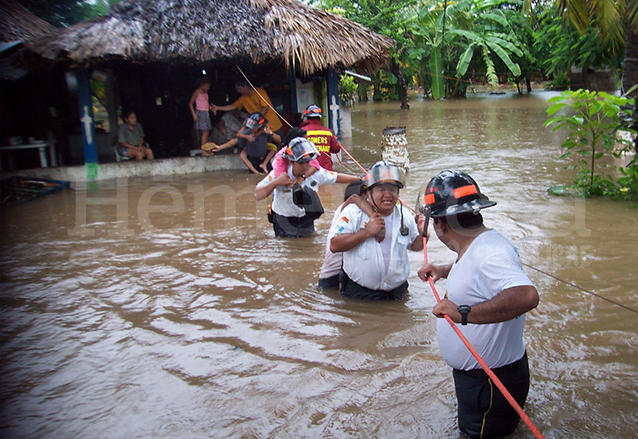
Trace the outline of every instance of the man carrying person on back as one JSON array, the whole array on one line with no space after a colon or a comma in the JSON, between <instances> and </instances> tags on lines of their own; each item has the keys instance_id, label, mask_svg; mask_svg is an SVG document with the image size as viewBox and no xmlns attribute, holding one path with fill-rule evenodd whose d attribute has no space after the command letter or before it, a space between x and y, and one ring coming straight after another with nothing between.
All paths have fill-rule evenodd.
<instances>
[{"instance_id":1,"label":"man carrying person on back","mask_svg":"<svg viewBox=\"0 0 638 439\"><path fill-rule=\"evenodd\" d=\"M529 388L529 367L523 336L525 313L535 308L539 300L538 292L523 270L518 252L509 240L496 231L485 227L479 210L496 205L481 193L475 181L464 172L447 170L440 173L430 181L425 191L426 218L432 217L434 229L441 242L458 255L455 263L443 266L425 264L417 273L424 282L430 276L434 282L447 277L447 295L432 310L439 319L437 328L440 351L447 364L452 367L458 403L458 422L460 430L470 438L500 438L513 432L521 419L443 317L447 315L459 325L459 329L485 361L521 407L525 404Z\"/></svg>"},{"instance_id":2,"label":"man carrying person on back","mask_svg":"<svg viewBox=\"0 0 638 439\"><path fill-rule=\"evenodd\" d=\"M283 157L289 161L287 172L282 172L277 178L272 170L255 188L255 200L261 200L273 194L270 219L276 236L281 237L299 237L308 236L314 233L314 221L324 213L317 191L320 185L330 185L336 183L350 183L361 180L356 176L337 173L320 169L311 175L307 176L310 166L309 162L317 157L317 151L314 145L305 138L298 137L291 140L288 146L284 150ZM302 184L293 182L298 176L303 178Z\"/></svg>"},{"instance_id":3,"label":"man carrying person on back","mask_svg":"<svg viewBox=\"0 0 638 439\"><path fill-rule=\"evenodd\" d=\"M330 250L334 253L343 252L343 264L339 281L341 294L347 297L370 300L401 300L407 290L410 266L408 258L408 250L418 251L423 249L422 229L424 224L422 214L415 219L402 205L397 205L399 191L404 185L404 176L401 170L391 162L380 161L371 167L364 182L368 188L368 199L376 211L371 217L356 205L352 204L344 208L340 217L334 224L331 231L334 235L330 242Z\"/></svg>"},{"instance_id":4,"label":"man carrying person on back","mask_svg":"<svg viewBox=\"0 0 638 439\"><path fill-rule=\"evenodd\" d=\"M319 152L318 161L321 166L325 169L332 171L333 167L332 158L331 154L336 154L341 151L341 146L334 134L334 132L321 124L322 109L313 103L304 112L305 121L300 126L307 131L307 138L315 144Z\"/></svg>"}]
</instances>

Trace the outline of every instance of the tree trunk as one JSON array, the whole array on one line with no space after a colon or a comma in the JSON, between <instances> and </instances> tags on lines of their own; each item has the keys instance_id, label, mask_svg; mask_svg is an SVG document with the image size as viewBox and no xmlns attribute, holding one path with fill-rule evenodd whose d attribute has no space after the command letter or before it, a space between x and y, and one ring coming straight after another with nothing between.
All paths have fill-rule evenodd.
<instances>
[{"instance_id":1,"label":"tree trunk","mask_svg":"<svg viewBox=\"0 0 638 439\"><path fill-rule=\"evenodd\" d=\"M407 85L404 78L403 74L398 63L392 55L390 58L390 66L392 72L398 80L399 94L401 101L401 109L409 109L410 107L408 100L408 92Z\"/></svg>"},{"instance_id":2,"label":"tree trunk","mask_svg":"<svg viewBox=\"0 0 638 439\"><path fill-rule=\"evenodd\" d=\"M628 23L625 49L622 86L623 92L625 93L635 85L638 84L638 35L629 23ZM632 126L633 129L638 129L638 99L636 99L634 106L634 122ZM634 140L634 147L635 151L638 151L638 135ZM637 97L637 93L635 89L629 96L635 99ZM636 155L632 161L632 164L636 162Z\"/></svg>"},{"instance_id":3,"label":"tree trunk","mask_svg":"<svg viewBox=\"0 0 638 439\"><path fill-rule=\"evenodd\" d=\"M638 82L638 34L634 31L630 25L628 25L626 40L623 71L622 88L623 93L625 93ZM633 91L629 97L636 97L636 91Z\"/></svg>"},{"instance_id":4,"label":"tree trunk","mask_svg":"<svg viewBox=\"0 0 638 439\"><path fill-rule=\"evenodd\" d=\"M527 89L528 94L532 92L532 88L530 78L530 73L526 71L525 78Z\"/></svg>"}]
</instances>

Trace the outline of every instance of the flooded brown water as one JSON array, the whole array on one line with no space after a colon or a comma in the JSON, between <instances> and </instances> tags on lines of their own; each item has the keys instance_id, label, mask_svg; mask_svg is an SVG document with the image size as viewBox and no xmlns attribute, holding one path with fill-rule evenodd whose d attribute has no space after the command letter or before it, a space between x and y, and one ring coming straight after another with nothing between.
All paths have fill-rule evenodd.
<instances>
[{"instance_id":1,"label":"flooded brown water","mask_svg":"<svg viewBox=\"0 0 638 439\"><path fill-rule=\"evenodd\" d=\"M122 180L55 194L2 212L0 270L0 438L458 438L455 398L451 372L440 357L431 310L435 300L428 286L415 277L424 254L411 253L410 293L404 303L372 303L343 299L335 292L320 292L316 286L330 220L343 195L343 187L325 187L321 193L327 213L316 223L318 233L309 239L275 239L266 217L267 203L254 201L252 193L258 178L242 172ZM638 310L637 264L638 210L619 202L552 197L545 190L553 184L569 182L573 175L558 160L561 136L542 127L549 94L537 93L530 97L503 96L445 102L413 102L410 112L399 111L397 103L358 104L353 111L353 138L344 145L367 168L378 159L382 127L406 125L412 169L400 198L414 206L420 185L444 168L467 170L497 206L484 212L485 221L512 239L541 295L540 307L529 313L525 332L533 382L525 411L547 438L626 438L638 436L638 320L635 313L581 291L549 276L554 276ZM428 245L430 262L449 262L455 257L434 238ZM534 437L523 423L511 437Z\"/></svg>"}]
</instances>

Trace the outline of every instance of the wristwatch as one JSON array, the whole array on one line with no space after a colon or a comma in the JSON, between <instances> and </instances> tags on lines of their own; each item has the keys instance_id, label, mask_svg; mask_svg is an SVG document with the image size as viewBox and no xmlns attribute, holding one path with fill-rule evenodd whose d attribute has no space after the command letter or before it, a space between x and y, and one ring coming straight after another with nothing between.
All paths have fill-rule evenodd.
<instances>
[{"instance_id":1,"label":"wristwatch","mask_svg":"<svg viewBox=\"0 0 638 439\"><path fill-rule=\"evenodd\" d=\"M462 318L461 325L467 325L467 319L468 315L471 310L471 306L467 305L462 305L458 306L457 311L460 313Z\"/></svg>"}]
</instances>

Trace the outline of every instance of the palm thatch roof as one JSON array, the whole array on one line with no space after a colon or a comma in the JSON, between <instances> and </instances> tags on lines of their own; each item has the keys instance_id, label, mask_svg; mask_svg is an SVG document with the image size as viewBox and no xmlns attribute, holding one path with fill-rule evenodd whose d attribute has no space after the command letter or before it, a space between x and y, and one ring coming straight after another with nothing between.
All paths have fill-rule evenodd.
<instances>
[{"instance_id":1,"label":"palm thatch roof","mask_svg":"<svg viewBox=\"0 0 638 439\"><path fill-rule=\"evenodd\" d=\"M296 0L128 0L114 6L107 15L98 19L82 22L63 30L55 36L41 40L36 52L49 59L67 59L76 64L88 65L111 59L122 59L139 63L202 63L212 61L246 61L258 64L274 61L283 61L288 67L297 68L303 74L312 74L330 67L339 69L350 68L365 71L374 71L386 62L393 40L375 33L361 25Z\"/></svg>"},{"instance_id":2,"label":"palm thatch roof","mask_svg":"<svg viewBox=\"0 0 638 439\"><path fill-rule=\"evenodd\" d=\"M26 42L31 42L42 38L54 32L56 28L45 21L39 18L26 8L13 0L0 0L0 41L5 42L17 41Z\"/></svg>"},{"instance_id":3,"label":"palm thatch roof","mask_svg":"<svg viewBox=\"0 0 638 439\"><path fill-rule=\"evenodd\" d=\"M23 57L25 52L24 47L31 48L31 43L55 32L56 28L38 17L15 0L0 0L0 54L0 79L15 80L24 76L29 72Z\"/></svg>"}]
</instances>

